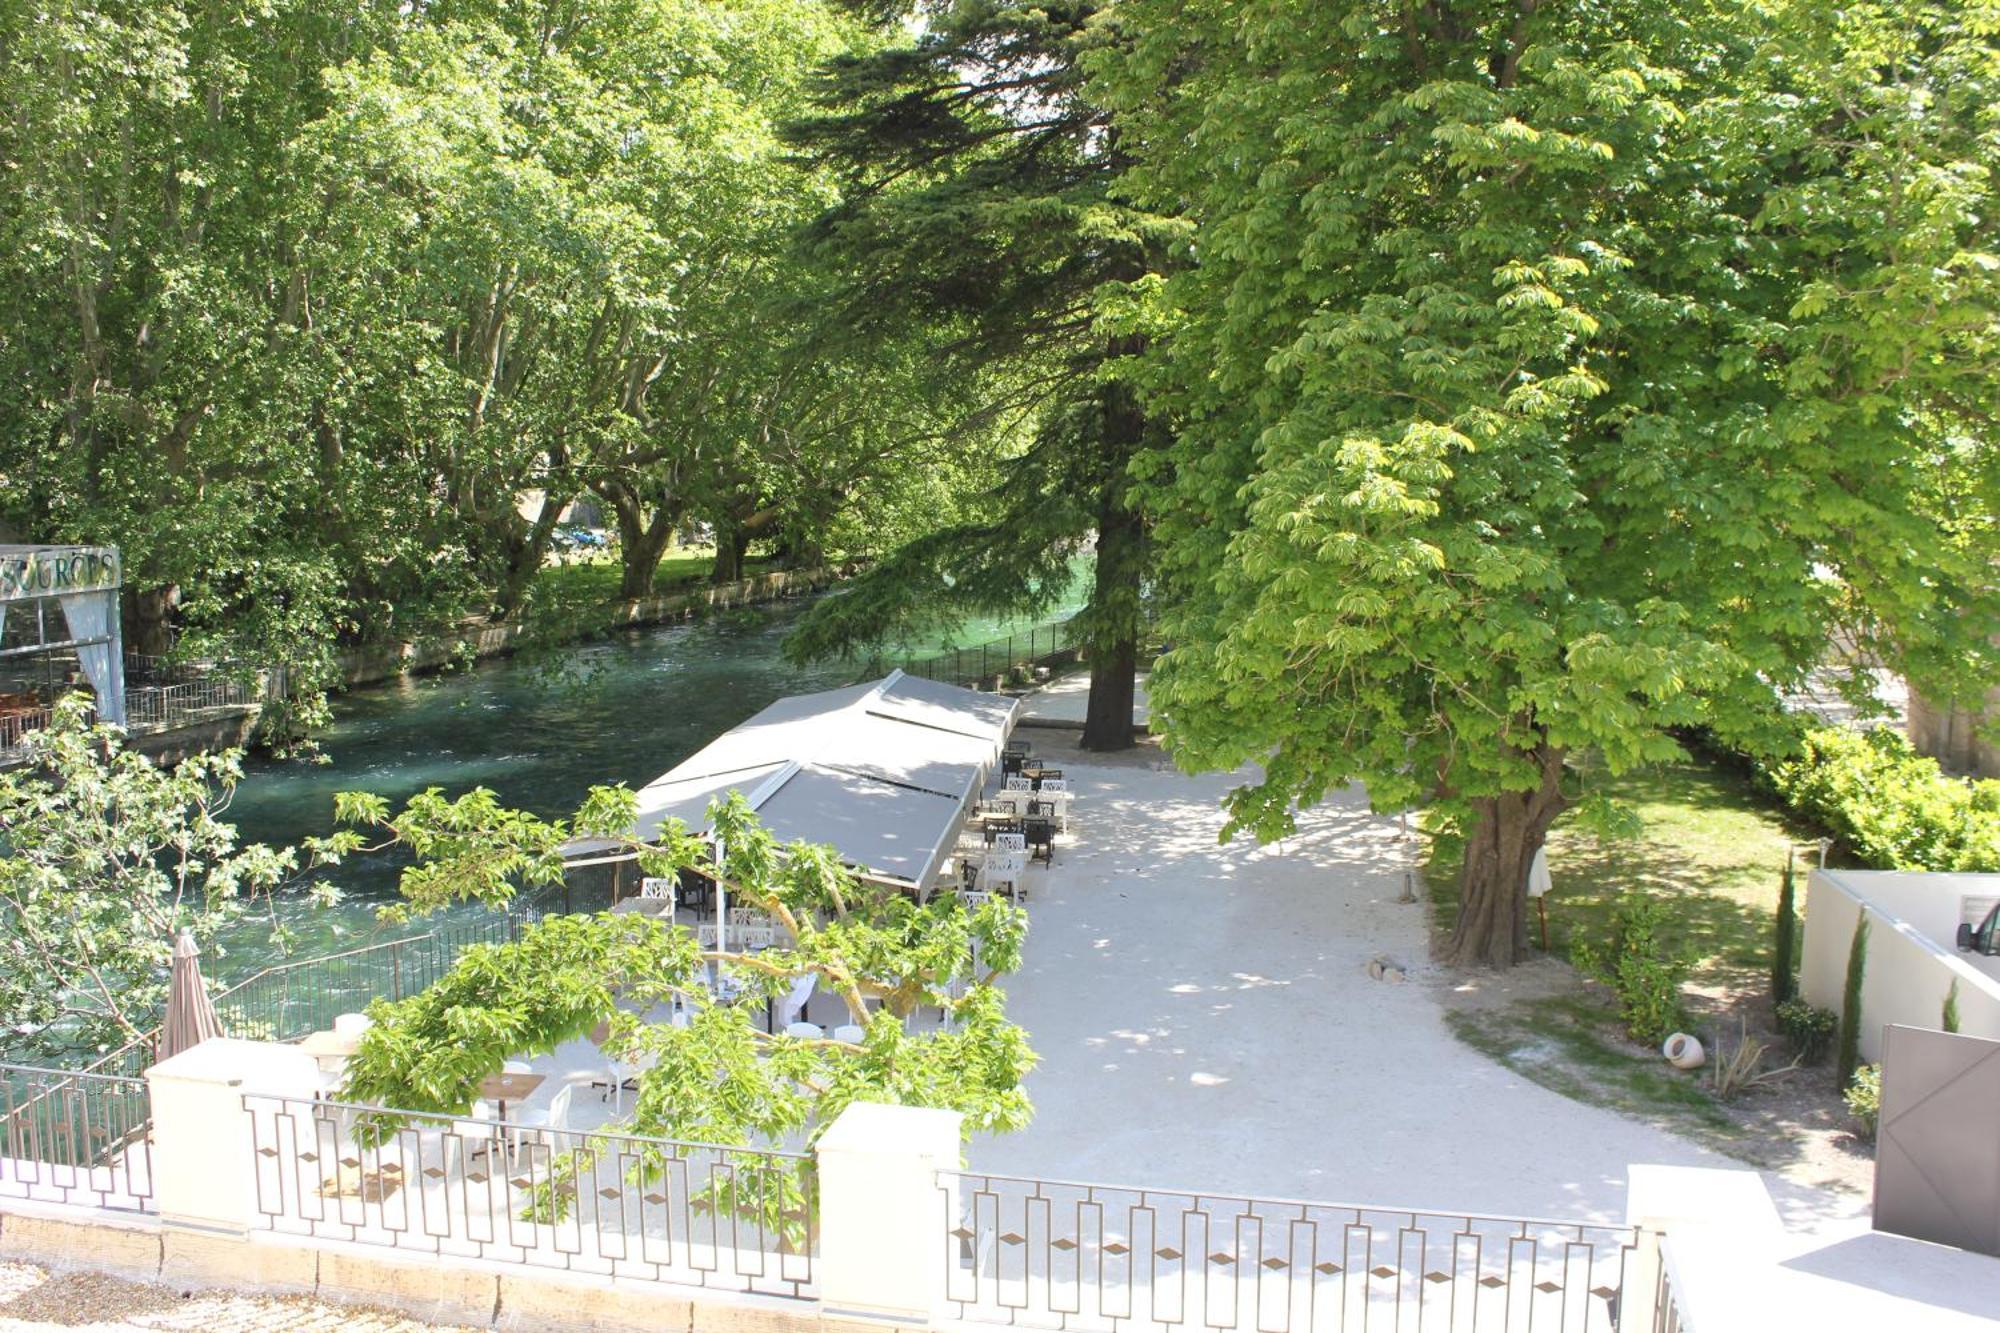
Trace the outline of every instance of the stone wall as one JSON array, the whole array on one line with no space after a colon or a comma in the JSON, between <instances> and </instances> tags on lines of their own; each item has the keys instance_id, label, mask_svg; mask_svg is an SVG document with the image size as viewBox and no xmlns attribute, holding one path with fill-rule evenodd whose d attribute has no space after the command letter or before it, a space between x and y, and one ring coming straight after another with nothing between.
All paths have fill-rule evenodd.
<instances>
[{"instance_id":1,"label":"stone wall","mask_svg":"<svg viewBox=\"0 0 2000 1333\"><path fill-rule=\"evenodd\" d=\"M731 583L702 586L655 597L607 605L601 619L587 627L583 638L682 620L710 611L764 603L823 589L852 574L852 565L797 571L772 571ZM421 641L346 650L338 656L345 685L351 687L381 682L402 674L432 671L466 659L502 656L519 649L531 631L516 621L497 622L466 622L457 632Z\"/></svg>"}]
</instances>

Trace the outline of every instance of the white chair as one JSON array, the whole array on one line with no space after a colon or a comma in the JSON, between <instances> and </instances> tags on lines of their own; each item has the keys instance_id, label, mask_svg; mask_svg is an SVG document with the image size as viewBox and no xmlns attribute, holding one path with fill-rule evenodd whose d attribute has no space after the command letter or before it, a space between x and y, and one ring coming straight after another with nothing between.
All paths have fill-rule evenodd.
<instances>
[{"instance_id":1,"label":"white chair","mask_svg":"<svg viewBox=\"0 0 2000 1333\"><path fill-rule=\"evenodd\" d=\"M831 1035L834 1040L859 1045L865 1040L866 1030L861 1026L854 1024L844 1024L834 1028Z\"/></svg>"},{"instance_id":2,"label":"white chair","mask_svg":"<svg viewBox=\"0 0 2000 1333\"><path fill-rule=\"evenodd\" d=\"M746 907L730 907L728 911L728 920L732 927L740 926L751 927L769 927L774 924L771 915L761 909Z\"/></svg>"},{"instance_id":3,"label":"white chair","mask_svg":"<svg viewBox=\"0 0 2000 1333\"><path fill-rule=\"evenodd\" d=\"M717 948L718 934L716 925L711 923L699 925L696 930L698 948L713 951Z\"/></svg>"},{"instance_id":4,"label":"white chair","mask_svg":"<svg viewBox=\"0 0 2000 1333\"><path fill-rule=\"evenodd\" d=\"M640 1053L635 1060L629 1062L613 1057L610 1061L609 1087L607 1094L613 1105L614 1113L622 1113L622 1094L629 1084L636 1093L638 1078L657 1064L658 1054L650 1049Z\"/></svg>"},{"instance_id":5,"label":"white chair","mask_svg":"<svg viewBox=\"0 0 2000 1333\"><path fill-rule=\"evenodd\" d=\"M799 1021L788 1024L785 1029L785 1036L803 1039L824 1039L826 1035L825 1030L818 1025L808 1022Z\"/></svg>"},{"instance_id":6,"label":"white chair","mask_svg":"<svg viewBox=\"0 0 2000 1333\"><path fill-rule=\"evenodd\" d=\"M1000 833L995 835L993 846L996 853L1002 854L1013 853L1025 854L1027 849L1025 833Z\"/></svg>"},{"instance_id":7,"label":"white chair","mask_svg":"<svg viewBox=\"0 0 2000 1333\"><path fill-rule=\"evenodd\" d=\"M1019 792L1030 792L1034 789L1031 779L1023 775L1013 775L1005 778L1003 782L1003 791L1008 793Z\"/></svg>"},{"instance_id":8,"label":"white chair","mask_svg":"<svg viewBox=\"0 0 2000 1333\"><path fill-rule=\"evenodd\" d=\"M450 1133L459 1139L464 1162L469 1169L474 1157L490 1154L497 1134L497 1127L493 1122L495 1112L492 1104L483 1100L475 1100L470 1107L470 1119L455 1120L450 1123Z\"/></svg>"},{"instance_id":9,"label":"white chair","mask_svg":"<svg viewBox=\"0 0 2000 1333\"><path fill-rule=\"evenodd\" d=\"M1025 855L1013 853L1001 853L997 851L985 857L980 880L980 888L990 893L998 891L998 886L1004 884L1012 897L1018 902L1021 898L1020 881L1025 872Z\"/></svg>"},{"instance_id":10,"label":"white chair","mask_svg":"<svg viewBox=\"0 0 2000 1333\"><path fill-rule=\"evenodd\" d=\"M1066 832L1068 810L1073 796L1065 779L1046 779L1036 797L1048 803L1052 806L1058 829Z\"/></svg>"},{"instance_id":11,"label":"white chair","mask_svg":"<svg viewBox=\"0 0 2000 1333\"><path fill-rule=\"evenodd\" d=\"M344 1037L360 1038L373 1024L373 1020L364 1013L345 1013L335 1017L332 1031Z\"/></svg>"},{"instance_id":12,"label":"white chair","mask_svg":"<svg viewBox=\"0 0 2000 1333\"><path fill-rule=\"evenodd\" d=\"M653 877L646 877L641 880L639 897L648 900L664 899L671 902L675 895L676 882L673 878Z\"/></svg>"},{"instance_id":13,"label":"white chair","mask_svg":"<svg viewBox=\"0 0 2000 1333\"><path fill-rule=\"evenodd\" d=\"M567 1129L574 1086L567 1084L556 1093L545 1110L529 1109L517 1113L514 1120L508 1127L510 1161L517 1159L524 1149L531 1151L538 1144L547 1147L552 1157L563 1150L563 1132Z\"/></svg>"}]
</instances>

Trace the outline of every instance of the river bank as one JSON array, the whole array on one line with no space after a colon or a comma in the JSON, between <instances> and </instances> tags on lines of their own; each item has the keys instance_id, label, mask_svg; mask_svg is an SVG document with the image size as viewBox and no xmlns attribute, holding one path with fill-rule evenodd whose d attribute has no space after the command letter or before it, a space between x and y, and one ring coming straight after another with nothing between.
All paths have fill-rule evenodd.
<instances>
[{"instance_id":1,"label":"river bank","mask_svg":"<svg viewBox=\"0 0 2000 1333\"><path fill-rule=\"evenodd\" d=\"M464 622L447 633L419 640L344 649L337 655L343 684L347 688L377 684L410 674L418 674L472 661L508 656L528 644L558 646L564 642L584 642L617 632L677 623L709 612L761 604L822 591L856 572L857 562L804 570L769 571L740 580L681 590L647 598L612 602L570 613L558 630L531 618Z\"/></svg>"}]
</instances>

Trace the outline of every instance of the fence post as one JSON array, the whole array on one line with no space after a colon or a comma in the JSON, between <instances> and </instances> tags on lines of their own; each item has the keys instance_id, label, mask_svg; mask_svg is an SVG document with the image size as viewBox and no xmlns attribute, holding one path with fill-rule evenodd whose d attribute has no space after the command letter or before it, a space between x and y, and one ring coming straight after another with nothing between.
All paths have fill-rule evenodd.
<instances>
[{"instance_id":1,"label":"fence post","mask_svg":"<svg viewBox=\"0 0 2000 1333\"><path fill-rule=\"evenodd\" d=\"M943 1314L947 1258L955 1253L947 1233L953 1215L938 1172L956 1169L960 1161L962 1115L949 1111L858 1102L847 1106L816 1146L820 1192L820 1252L817 1270L824 1319L859 1325L935 1326Z\"/></svg>"},{"instance_id":2,"label":"fence post","mask_svg":"<svg viewBox=\"0 0 2000 1333\"><path fill-rule=\"evenodd\" d=\"M145 1071L152 1111L151 1164L155 1204L164 1223L188 1229L239 1236L261 1226L257 1195L257 1163L251 1114L244 1106L245 1093L309 1099L319 1087L317 1062L298 1047L275 1042L212 1038Z\"/></svg>"}]
</instances>

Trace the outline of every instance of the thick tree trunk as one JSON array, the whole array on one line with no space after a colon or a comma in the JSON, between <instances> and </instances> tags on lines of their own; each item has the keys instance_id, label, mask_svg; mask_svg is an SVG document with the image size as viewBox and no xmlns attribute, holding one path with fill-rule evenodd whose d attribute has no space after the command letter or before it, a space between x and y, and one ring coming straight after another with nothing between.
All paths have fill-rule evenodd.
<instances>
[{"instance_id":1,"label":"thick tree trunk","mask_svg":"<svg viewBox=\"0 0 2000 1333\"><path fill-rule=\"evenodd\" d=\"M1147 423L1135 396L1127 385L1113 382L1104 389L1104 436L1113 467L1100 486L1095 580L1085 623L1090 626L1088 649L1092 677L1081 744L1087 750L1110 751L1131 748L1135 741L1133 715L1141 629L1140 603L1145 567L1145 529L1142 517L1129 505L1124 463L1143 441Z\"/></svg>"},{"instance_id":2,"label":"thick tree trunk","mask_svg":"<svg viewBox=\"0 0 2000 1333\"><path fill-rule=\"evenodd\" d=\"M651 595L660 561L672 536L679 515L672 507L663 505L655 511L650 521L646 520L643 507L636 497L618 496L612 501L620 536L621 575L620 595L623 600L639 600Z\"/></svg>"},{"instance_id":3,"label":"thick tree trunk","mask_svg":"<svg viewBox=\"0 0 2000 1333\"><path fill-rule=\"evenodd\" d=\"M1445 961L1460 966L1480 964L1504 969L1518 963L1528 952L1525 882L1536 851L1542 847L1551 823L1568 806L1560 788L1564 752L1544 744L1534 754L1542 773L1537 789L1475 800L1475 814L1467 831L1457 924L1444 950Z\"/></svg>"},{"instance_id":4,"label":"thick tree trunk","mask_svg":"<svg viewBox=\"0 0 2000 1333\"><path fill-rule=\"evenodd\" d=\"M720 585L740 580L743 576L744 560L753 534L747 526L733 521L717 522L715 535L716 552L711 573L711 583Z\"/></svg>"},{"instance_id":5,"label":"thick tree trunk","mask_svg":"<svg viewBox=\"0 0 2000 1333\"><path fill-rule=\"evenodd\" d=\"M163 587L140 589L127 588L125 593L124 618L125 623L124 650L142 655L163 656L171 652L176 638L172 617L179 604L181 592L177 584Z\"/></svg>"}]
</instances>

